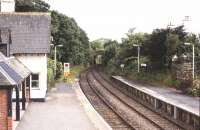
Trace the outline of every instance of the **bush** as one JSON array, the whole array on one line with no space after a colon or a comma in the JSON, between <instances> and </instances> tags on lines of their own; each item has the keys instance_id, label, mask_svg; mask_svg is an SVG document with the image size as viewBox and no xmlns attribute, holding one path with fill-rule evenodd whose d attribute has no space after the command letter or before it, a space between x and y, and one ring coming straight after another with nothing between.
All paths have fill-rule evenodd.
<instances>
[{"instance_id":1,"label":"bush","mask_svg":"<svg viewBox=\"0 0 200 130\"><path fill-rule=\"evenodd\" d=\"M49 90L55 85L54 76L53 69L52 68L48 68L48 90Z\"/></svg>"},{"instance_id":2,"label":"bush","mask_svg":"<svg viewBox=\"0 0 200 130\"><path fill-rule=\"evenodd\" d=\"M194 96L196 96L200 97L200 80L198 79L193 82L193 87L190 89L190 93Z\"/></svg>"},{"instance_id":3,"label":"bush","mask_svg":"<svg viewBox=\"0 0 200 130\"><path fill-rule=\"evenodd\" d=\"M77 82L77 81L79 77L80 73L87 69L87 66L83 65L79 65L75 66L71 66L70 71L70 73L68 77L66 79L63 74L60 79L58 80L62 82L74 83L72 82Z\"/></svg>"},{"instance_id":4,"label":"bush","mask_svg":"<svg viewBox=\"0 0 200 130\"><path fill-rule=\"evenodd\" d=\"M64 69L63 71L64 68L62 63L61 62L57 62L56 76L55 78L58 79L64 74Z\"/></svg>"},{"instance_id":5,"label":"bush","mask_svg":"<svg viewBox=\"0 0 200 130\"><path fill-rule=\"evenodd\" d=\"M53 67L54 69L54 64L53 59L52 61L49 57L48 62L48 90L49 90L55 85L54 74L54 70Z\"/></svg>"}]
</instances>

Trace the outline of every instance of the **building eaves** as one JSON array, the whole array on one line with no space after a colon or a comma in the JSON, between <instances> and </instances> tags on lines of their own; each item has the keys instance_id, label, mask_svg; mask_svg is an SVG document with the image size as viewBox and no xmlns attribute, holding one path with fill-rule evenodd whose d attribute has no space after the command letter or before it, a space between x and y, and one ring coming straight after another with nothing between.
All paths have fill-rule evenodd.
<instances>
[{"instance_id":1,"label":"building eaves","mask_svg":"<svg viewBox=\"0 0 200 130\"><path fill-rule=\"evenodd\" d=\"M13 69L24 79L28 77L31 73L31 71L24 65L18 60L16 58L12 57L13 58L9 58L9 60L6 60L5 63L7 64Z\"/></svg>"},{"instance_id":2,"label":"building eaves","mask_svg":"<svg viewBox=\"0 0 200 130\"><path fill-rule=\"evenodd\" d=\"M0 67L0 89L1 87L12 86L17 85L17 83L6 73L2 67Z\"/></svg>"},{"instance_id":3,"label":"building eaves","mask_svg":"<svg viewBox=\"0 0 200 130\"><path fill-rule=\"evenodd\" d=\"M0 67L4 70L5 74L6 72L8 76L12 79L18 84L20 84L23 80L23 78L13 69L7 64L3 61L1 62L0 63Z\"/></svg>"}]
</instances>

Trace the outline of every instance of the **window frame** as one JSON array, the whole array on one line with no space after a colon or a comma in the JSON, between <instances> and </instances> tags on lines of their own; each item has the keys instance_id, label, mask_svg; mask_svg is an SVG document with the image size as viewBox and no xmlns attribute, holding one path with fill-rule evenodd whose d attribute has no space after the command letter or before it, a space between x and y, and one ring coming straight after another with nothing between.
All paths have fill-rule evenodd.
<instances>
[{"instance_id":1,"label":"window frame","mask_svg":"<svg viewBox=\"0 0 200 130\"><path fill-rule=\"evenodd\" d=\"M38 73L32 73L31 76L31 89L34 90L39 90L40 88L39 84L40 82L40 74ZM33 80L33 75L38 75L38 80ZM33 82L37 82L38 86L33 87Z\"/></svg>"}]
</instances>

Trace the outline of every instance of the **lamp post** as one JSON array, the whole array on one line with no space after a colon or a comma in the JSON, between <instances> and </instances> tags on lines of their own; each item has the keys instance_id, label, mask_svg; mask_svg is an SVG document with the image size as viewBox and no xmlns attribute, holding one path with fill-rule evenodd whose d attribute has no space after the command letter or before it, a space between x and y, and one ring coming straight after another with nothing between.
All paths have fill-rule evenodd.
<instances>
[{"instance_id":1,"label":"lamp post","mask_svg":"<svg viewBox=\"0 0 200 130\"><path fill-rule=\"evenodd\" d=\"M55 49L54 54L54 78L56 76L57 64L57 47L63 47L63 45L59 44L61 45L57 45L51 44L52 47L53 45Z\"/></svg>"},{"instance_id":2,"label":"lamp post","mask_svg":"<svg viewBox=\"0 0 200 130\"><path fill-rule=\"evenodd\" d=\"M183 44L190 46L188 45L192 45L192 51L193 55L192 53L193 57L192 60L193 58L192 63L192 74L194 80L195 75L194 74L194 70L195 62L194 64L195 60L195 54L194 50L195 52L194 48L194 44L189 43L185 43Z\"/></svg>"},{"instance_id":3,"label":"lamp post","mask_svg":"<svg viewBox=\"0 0 200 130\"><path fill-rule=\"evenodd\" d=\"M136 44L133 44L134 47L137 47L138 53L138 58L137 56L138 62L138 74L140 71L140 46Z\"/></svg>"}]
</instances>

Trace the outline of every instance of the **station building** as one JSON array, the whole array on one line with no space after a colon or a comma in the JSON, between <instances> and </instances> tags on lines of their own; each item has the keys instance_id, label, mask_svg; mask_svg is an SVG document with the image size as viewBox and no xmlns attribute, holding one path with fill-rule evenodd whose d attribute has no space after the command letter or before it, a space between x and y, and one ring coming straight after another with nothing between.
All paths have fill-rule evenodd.
<instances>
[{"instance_id":1,"label":"station building","mask_svg":"<svg viewBox=\"0 0 200 130\"><path fill-rule=\"evenodd\" d=\"M20 110L26 110L26 102L31 100L40 101L45 101L46 94L47 90L47 56L50 50L50 30L51 18L49 13L15 13L15 0L0 0L0 130L13 130L13 119L18 122L20 119ZM13 107L15 108L13 112ZM15 101L15 103L12 102Z\"/></svg>"},{"instance_id":2,"label":"station building","mask_svg":"<svg viewBox=\"0 0 200 130\"><path fill-rule=\"evenodd\" d=\"M15 4L14 0L0 0L1 9L0 18L0 50L4 55L8 57L13 56L17 59L31 71L30 80L27 85L30 85L30 96L31 100L40 101L44 101L46 96L47 88L47 60L48 60L47 56L50 51L50 30L51 18L49 13L35 13L31 12L23 13L16 13L13 4ZM16 97L14 91L13 93L13 97ZM21 95L20 93L20 98L22 98Z\"/></svg>"},{"instance_id":3,"label":"station building","mask_svg":"<svg viewBox=\"0 0 200 130\"><path fill-rule=\"evenodd\" d=\"M15 118L14 120L19 121L20 119L20 110L25 110L26 108L26 102L29 101L30 97L30 86L27 86L27 82L29 79L31 73L29 69L25 66L18 60L14 57L5 57L0 51L0 130L12 130L12 124L13 120L12 115L13 111L13 102L12 104L13 94L11 93L15 92L15 111ZM19 96L21 90L21 100ZM22 106L22 108L19 107ZM21 102L21 106L20 104Z\"/></svg>"}]
</instances>

